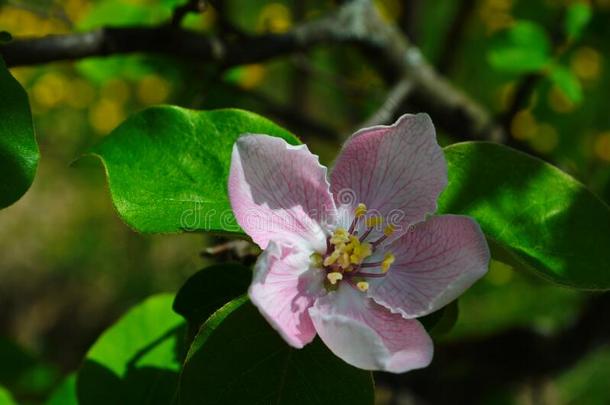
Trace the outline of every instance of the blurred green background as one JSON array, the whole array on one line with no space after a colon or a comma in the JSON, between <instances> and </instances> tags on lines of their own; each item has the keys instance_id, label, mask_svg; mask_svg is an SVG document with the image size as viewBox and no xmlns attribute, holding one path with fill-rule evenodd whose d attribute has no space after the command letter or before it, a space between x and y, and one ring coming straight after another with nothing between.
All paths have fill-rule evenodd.
<instances>
[{"instance_id":1,"label":"blurred green background","mask_svg":"<svg viewBox=\"0 0 610 405\"><path fill-rule=\"evenodd\" d=\"M176 291L188 276L214 259L201 254L216 241L199 234L140 236L121 222L113 210L101 168L94 160L73 161L89 146L95 144L132 113L152 104L169 103L197 109L240 107L266 115L298 134L328 165L339 147L334 134L347 135L382 104L389 89L364 55L346 46L322 47L265 63L226 69L210 64L198 64L163 56L117 56L10 69L29 95L42 157L33 187L18 203L0 212L0 358L0 383L23 403L39 403L66 373L77 368L84 353L103 329L134 303L157 291ZM532 24L551 38L556 64L567 72L567 78L542 77L510 124L510 135L567 171L610 202L610 114L606 99L610 90L610 0L583 1L593 16L580 37L567 43L554 40L561 31L567 7L578 2L563 0L398 1L378 0L376 4L386 20L398 24L427 58L455 84L496 114L504 112L526 71L506 69L497 53L509 31L520 24ZM490 273L461 298L458 324L441 342L453 342L483 338L517 327L528 327L545 336L557 333L574 323L587 294L552 286L494 261ZM18 38L90 30L96 27L164 23L180 0L27 0L0 0L0 29ZM573 368L539 379L519 383L494 394L487 403L610 404L610 344L579 360ZM314 0L292 1L231 0L186 17L183 27L218 35L227 21L246 33L282 32L335 8L337 3ZM389 403L388 387L379 386L379 403ZM457 141L443 132L438 135L443 145ZM459 39L450 35L458 19L461 23Z\"/></svg>"}]
</instances>

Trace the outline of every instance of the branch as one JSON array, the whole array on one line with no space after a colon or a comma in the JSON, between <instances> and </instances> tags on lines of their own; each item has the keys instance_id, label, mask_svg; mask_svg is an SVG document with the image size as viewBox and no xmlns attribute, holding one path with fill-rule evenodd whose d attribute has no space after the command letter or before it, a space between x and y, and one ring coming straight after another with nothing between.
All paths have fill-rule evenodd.
<instances>
[{"instance_id":1,"label":"branch","mask_svg":"<svg viewBox=\"0 0 610 405\"><path fill-rule=\"evenodd\" d=\"M300 25L289 33L254 36L229 40L204 35L170 26L149 27L107 28L85 33L50 36L44 38L16 40L0 47L0 51L9 66L28 65L98 56L135 53L160 53L191 59L199 63L214 62L226 67L263 61L271 58L302 51L321 44L356 44L370 55L373 62L378 62L385 79L391 83L407 76L413 83L412 94L409 101L420 110L428 112L439 126L451 133L478 139L504 141L504 133L493 121L486 109L467 96L438 74L397 28L383 22L373 6L367 0L354 0L340 7L336 12L317 20Z\"/></svg>"},{"instance_id":2,"label":"branch","mask_svg":"<svg viewBox=\"0 0 610 405\"><path fill-rule=\"evenodd\" d=\"M361 128L390 123L400 107L408 96L410 95L413 88L413 84L411 80L407 78L404 78L395 85L388 94L385 101L374 114L357 128Z\"/></svg>"}]
</instances>

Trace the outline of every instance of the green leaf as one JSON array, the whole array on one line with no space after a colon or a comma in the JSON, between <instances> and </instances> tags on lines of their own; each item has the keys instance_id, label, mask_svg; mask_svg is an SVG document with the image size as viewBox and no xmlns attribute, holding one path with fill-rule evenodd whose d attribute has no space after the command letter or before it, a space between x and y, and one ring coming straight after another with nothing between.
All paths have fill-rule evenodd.
<instances>
[{"instance_id":1,"label":"green leaf","mask_svg":"<svg viewBox=\"0 0 610 405\"><path fill-rule=\"evenodd\" d=\"M131 310L113 326L102 335L87 354L84 365L79 371L77 377L77 394L80 403L91 405L101 404L170 404L174 396L183 353L181 349L184 336L184 320L171 310L173 295L161 294L150 298Z\"/></svg>"},{"instance_id":2,"label":"green leaf","mask_svg":"<svg viewBox=\"0 0 610 405\"><path fill-rule=\"evenodd\" d=\"M227 194L227 185L232 147L236 139L243 133L261 133L280 137L292 144L299 144L298 139L285 130L265 118L243 110L231 109L207 111L196 111L170 106L160 106L147 109L130 117L90 152L102 160L105 167L114 204L123 220L138 232L212 231L237 233L241 231L234 218Z\"/></svg>"},{"instance_id":3,"label":"green leaf","mask_svg":"<svg viewBox=\"0 0 610 405\"><path fill-rule=\"evenodd\" d=\"M581 103L583 98L582 87L577 77L569 70L562 66L556 65L551 68L550 77L554 84L558 86L561 91L573 102L577 104Z\"/></svg>"},{"instance_id":4,"label":"green leaf","mask_svg":"<svg viewBox=\"0 0 610 405\"><path fill-rule=\"evenodd\" d=\"M45 405L78 405L78 401L76 391L76 374L69 374L61 383L52 393L49 398L45 403Z\"/></svg>"},{"instance_id":5,"label":"green leaf","mask_svg":"<svg viewBox=\"0 0 610 405\"><path fill-rule=\"evenodd\" d=\"M190 277L177 293L173 305L174 311L183 316L189 323L189 335L194 336L201 326L214 312L233 299L246 293L252 278L252 270L240 264L221 264L208 267Z\"/></svg>"},{"instance_id":6,"label":"green leaf","mask_svg":"<svg viewBox=\"0 0 610 405\"><path fill-rule=\"evenodd\" d=\"M571 40L575 40L579 39L584 29L588 24L592 16L592 10L589 4L581 3L574 3L568 7L564 24L564 29L567 37Z\"/></svg>"},{"instance_id":7,"label":"green leaf","mask_svg":"<svg viewBox=\"0 0 610 405\"><path fill-rule=\"evenodd\" d=\"M287 345L276 331L272 329L246 297L241 297L229 303L208 319L191 347L181 376L177 398L180 405L219 404L257 404L298 405L329 404L370 405L374 403L374 392L371 373L351 367L332 354L319 339L298 350Z\"/></svg>"},{"instance_id":8,"label":"green leaf","mask_svg":"<svg viewBox=\"0 0 610 405\"><path fill-rule=\"evenodd\" d=\"M4 388L5 387L0 386L0 405L17 405L17 404L14 400L10 392Z\"/></svg>"},{"instance_id":9,"label":"green leaf","mask_svg":"<svg viewBox=\"0 0 610 405\"><path fill-rule=\"evenodd\" d=\"M0 59L0 118L0 208L7 207L16 201L25 193L32 183L36 170L39 158L39 153L34 131L27 94L18 82L12 76L6 67L1 57Z\"/></svg>"},{"instance_id":10,"label":"green leaf","mask_svg":"<svg viewBox=\"0 0 610 405\"><path fill-rule=\"evenodd\" d=\"M492 43L492 48L488 54L488 61L494 69L505 72L512 73L523 73L539 71L547 65L551 59L551 47L549 39L544 29L535 23L527 21L519 21L510 28L499 35Z\"/></svg>"},{"instance_id":11,"label":"green leaf","mask_svg":"<svg viewBox=\"0 0 610 405\"><path fill-rule=\"evenodd\" d=\"M482 142L466 142L445 147L449 173L449 184L439 200L439 212L462 214L474 217L480 224L490 243L493 256L516 267L525 267L550 281L574 288L587 289L610 289L610 272L608 268L610 261L610 208L580 183L559 169L536 158L501 145Z\"/></svg>"}]
</instances>

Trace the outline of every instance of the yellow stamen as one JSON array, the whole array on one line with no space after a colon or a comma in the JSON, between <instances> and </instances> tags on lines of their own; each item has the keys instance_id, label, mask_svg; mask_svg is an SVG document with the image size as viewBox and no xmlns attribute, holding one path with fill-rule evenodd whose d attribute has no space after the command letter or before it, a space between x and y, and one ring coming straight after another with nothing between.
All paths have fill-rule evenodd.
<instances>
[{"instance_id":1,"label":"yellow stamen","mask_svg":"<svg viewBox=\"0 0 610 405\"><path fill-rule=\"evenodd\" d=\"M313 253L310 257L312 266L318 268L322 267L324 259L323 258L321 254L317 253Z\"/></svg>"},{"instance_id":2,"label":"yellow stamen","mask_svg":"<svg viewBox=\"0 0 610 405\"><path fill-rule=\"evenodd\" d=\"M364 292L368 291L369 285L369 283L365 281L361 281L356 284L356 285L358 289L362 292Z\"/></svg>"},{"instance_id":3,"label":"yellow stamen","mask_svg":"<svg viewBox=\"0 0 610 405\"><path fill-rule=\"evenodd\" d=\"M329 241L330 241L331 244L336 245L344 243L347 243L349 240L349 234L347 230L343 228L337 228L333 233Z\"/></svg>"},{"instance_id":4,"label":"yellow stamen","mask_svg":"<svg viewBox=\"0 0 610 405\"><path fill-rule=\"evenodd\" d=\"M379 225L383 222L383 218L380 216L374 216L367 218L366 223L367 227L372 228L373 228Z\"/></svg>"},{"instance_id":5,"label":"yellow stamen","mask_svg":"<svg viewBox=\"0 0 610 405\"><path fill-rule=\"evenodd\" d=\"M383 233L384 231L384 235L387 237L391 236L394 232L395 231L395 227L394 226L390 224L385 227Z\"/></svg>"},{"instance_id":6,"label":"yellow stamen","mask_svg":"<svg viewBox=\"0 0 610 405\"><path fill-rule=\"evenodd\" d=\"M384 259L381 264L381 268L384 273L385 273L389 270L390 266L394 263L395 259L394 255L389 252L385 255Z\"/></svg>"},{"instance_id":7,"label":"yellow stamen","mask_svg":"<svg viewBox=\"0 0 610 405\"><path fill-rule=\"evenodd\" d=\"M332 272L327 274L327 278L331 284L332 285L336 285L338 281L342 280L344 278L343 277L342 273L338 272Z\"/></svg>"},{"instance_id":8,"label":"yellow stamen","mask_svg":"<svg viewBox=\"0 0 610 405\"><path fill-rule=\"evenodd\" d=\"M356 218L360 218L364 216L366 214L367 210L366 204L360 203L355 210L355 214Z\"/></svg>"},{"instance_id":9,"label":"yellow stamen","mask_svg":"<svg viewBox=\"0 0 610 405\"><path fill-rule=\"evenodd\" d=\"M353 252L351 256L350 255L350 260L352 264L361 264L363 260L370 256L372 253L372 245L369 243L362 243L358 242L360 243L355 247Z\"/></svg>"},{"instance_id":10,"label":"yellow stamen","mask_svg":"<svg viewBox=\"0 0 610 405\"><path fill-rule=\"evenodd\" d=\"M336 250L331 253L331 254L324 259L323 264L325 266L330 266L336 262L339 257L341 253L340 251Z\"/></svg>"},{"instance_id":11,"label":"yellow stamen","mask_svg":"<svg viewBox=\"0 0 610 405\"><path fill-rule=\"evenodd\" d=\"M346 269L350 266L350 257L349 253L345 252L343 252L340 256L338 260L338 263L341 268Z\"/></svg>"}]
</instances>

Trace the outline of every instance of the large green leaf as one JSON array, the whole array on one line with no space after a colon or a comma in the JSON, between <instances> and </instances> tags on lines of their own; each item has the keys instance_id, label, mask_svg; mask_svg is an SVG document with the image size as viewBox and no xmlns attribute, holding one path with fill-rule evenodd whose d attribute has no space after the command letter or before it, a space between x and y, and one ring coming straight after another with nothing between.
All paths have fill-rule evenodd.
<instances>
[{"instance_id":1,"label":"large green leaf","mask_svg":"<svg viewBox=\"0 0 610 405\"><path fill-rule=\"evenodd\" d=\"M25 193L32 183L36 170L39 158L39 153L34 131L27 94L21 86L11 75L0 57L0 202L0 208L7 207L16 201Z\"/></svg>"},{"instance_id":2,"label":"large green leaf","mask_svg":"<svg viewBox=\"0 0 610 405\"><path fill-rule=\"evenodd\" d=\"M161 294L150 298L134 308L102 335L87 354L85 362L77 376L77 396L80 405L135 404L170 404L174 396L180 368L185 325L181 317L171 310L173 295Z\"/></svg>"},{"instance_id":3,"label":"large green leaf","mask_svg":"<svg viewBox=\"0 0 610 405\"><path fill-rule=\"evenodd\" d=\"M610 289L610 208L580 183L557 168L538 159L504 146L482 142L466 142L448 146L445 150L449 171L449 185L439 200L439 211L469 215L477 219L490 243L494 255L504 261L511 260L522 267L527 267L548 280L571 287L587 289Z\"/></svg>"},{"instance_id":4,"label":"large green leaf","mask_svg":"<svg viewBox=\"0 0 610 405\"><path fill-rule=\"evenodd\" d=\"M538 71L545 67L550 60L551 56L551 47L549 39L543 28L533 22L525 21L519 21L510 28L499 35L492 43L492 47L488 54L488 60L492 67L498 70L513 73L522 73Z\"/></svg>"},{"instance_id":5,"label":"large green leaf","mask_svg":"<svg viewBox=\"0 0 610 405\"><path fill-rule=\"evenodd\" d=\"M371 373L351 367L336 357L317 339L312 343L299 350L292 348L285 343L276 331L272 329L245 296L231 302L215 313L202 327L190 350L181 376L177 398L180 405L263 404L310 405L343 404L356 405L373 404L373 386Z\"/></svg>"},{"instance_id":6,"label":"large green leaf","mask_svg":"<svg viewBox=\"0 0 610 405\"><path fill-rule=\"evenodd\" d=\"M100 158L105 166L114 203L120 215L127 224L140 232L177 232L187 230L199 230L236 233L240 231L232 213L227 194L227 183L232 147L236 139L243 133L262 133L281 137L293 144L299 144L298 139L285 130L266 119L250 112L233 109L206 111L194 111L176 107L162 106L150 108L132 116L115 130L100 144L93 149L92 153Z\"/></svg>"},{"instance_id":7,"label":"large green leaf","mask_svg":"<svg viewBox=\"0 0 610 405\"><path fill-rule=\"evenodd\" d=\"M236 264L221 264L208 267L191 276L179 290L173 304L173 309L188 321L190 336L194 336L204 322L217 310L230 301L246 293L252 278L252 271L243 265L235 263Z\"/></svg>"}]
</instances>

